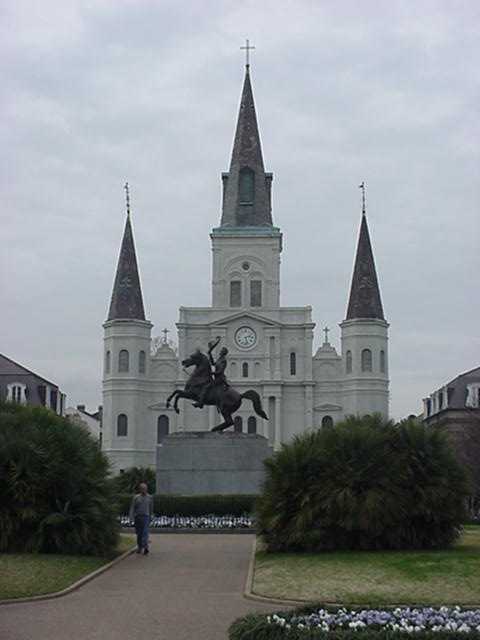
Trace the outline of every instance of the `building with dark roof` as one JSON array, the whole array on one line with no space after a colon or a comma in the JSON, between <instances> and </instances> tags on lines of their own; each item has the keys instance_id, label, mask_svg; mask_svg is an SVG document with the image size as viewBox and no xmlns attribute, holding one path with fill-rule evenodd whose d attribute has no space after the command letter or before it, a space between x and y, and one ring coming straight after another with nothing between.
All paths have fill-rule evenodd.
<instances>
[{"instance_id":1,"label":"building with dark roof","mask_svg":"<svg viewBox=\"0 0 480 640\"><path fill-rule=\"evenodd\" d=\"M480 498L480 367L477 367L458 376L433 392L423 400L424 407L423 418L424 423L434 428L442 428L448 433L458 459L468 470L472 479L477 502Z\"/></svg>"},{"instance_id":2,"label":"building with dark roof","mask_svg":"<svg viewBox=\"0 0 480 640\"><path fill-rule=\"evenodd\" d=\"M60 415L64 415L66 396L60 390L58 385L46 379L30 370L4 355L0 353L0 400L4 401L37 406L44 406L54 411Z\"/></svg>"},{"instance_id":3,"label":"building with dark roof","mask_svg":"<svg viewBox=\"0 0 480 640\"><path fill-rule=\"evenodd\" d=\"M273 174L265 171L249 66L245 73L229 171L221 174L223 193L219 225L211 230L212 254L212 293L210 307L180 307L178 324L178 352L166 340L157 345L151 338L152 325L145 315L128 202L126 221L107 319L104 326L103 419L103 447L117 470L135 466L155 465L155 448L168 433L183 430L208 430L219 422L215 406L199 412L190 402L182 402L180 415L166 405L166 399L176 389L183 388L188 376L180 363L198 348L206 351L208 342L220 336L220 346L229 348L227 376L233 386L243 392L253 388L260 396L269 420L257 417L250 402L244 402L235 416L234 430L262 434L276 448L304 430L329 425L351 414L380 413L388 417L389 397L388 359L388 324L385 319L368 226L364 198L352 280L345 319L341 324L341 353L329 342L327 328L322 346L313 354L314 325L311 306L285 307L280 303L280 263L283 246L281 230L274 225L271 197ZM306 235L305 251L317 251L317 239ZM192 278L201 278L203 274L192 272ZM185 267L178 263L172 269Z\"/></svg>"}]
</instances>

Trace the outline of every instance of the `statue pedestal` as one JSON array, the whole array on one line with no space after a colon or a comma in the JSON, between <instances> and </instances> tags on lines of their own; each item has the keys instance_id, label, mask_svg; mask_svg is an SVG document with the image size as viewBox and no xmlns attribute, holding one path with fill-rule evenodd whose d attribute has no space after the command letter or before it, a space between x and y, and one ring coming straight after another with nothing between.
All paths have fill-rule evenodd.
<instances>
[{"instance_id":1,"label":"statue pedestal","mask_svg":"<svg viewBox=\"0 0 480 640\"><path fill-rule=\"evenodd\" d=\"M215 433L207 431L179 432L168 435L157 447L156 493L188 496L201 495L259 494L264 475L263 461L274 453L265 437L255 434L247 434L231 432Z\"/></svg>"}]
</instances>

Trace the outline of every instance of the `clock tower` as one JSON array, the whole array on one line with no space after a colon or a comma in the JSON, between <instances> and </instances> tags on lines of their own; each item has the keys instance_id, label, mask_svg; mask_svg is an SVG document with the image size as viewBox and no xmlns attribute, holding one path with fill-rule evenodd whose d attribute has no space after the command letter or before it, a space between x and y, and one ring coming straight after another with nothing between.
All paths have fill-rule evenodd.
<instances>
[{"instance_id":1,"label":"clock tower","mask_svg":"<svg viewBox=\"0 0 480 640\"><path fill-rule=\"evenodd\" d=\"M244 403L236 417L236 430L260 433L269 438L271 444L277 446L291 435L311 425L313 410L312 353L313 327L310 307L290 308L280 307L280 256L282 249L282 232L273 225L271 201L272 173L265 172L249 68L247 63L229 171L222 174L223 197L220 225L212 230L212 285L211 308L181 308L178 326L179 336L179 358L183 359L196 348L204 349L209 341L220 335L222 346L229 348L227 378L242 392L252 388L259 393L269 421L257 419L248 403ZM203 413L184 403L185 429L207 429L218 422L214 409Z\"/></svg>"}]
</instances>

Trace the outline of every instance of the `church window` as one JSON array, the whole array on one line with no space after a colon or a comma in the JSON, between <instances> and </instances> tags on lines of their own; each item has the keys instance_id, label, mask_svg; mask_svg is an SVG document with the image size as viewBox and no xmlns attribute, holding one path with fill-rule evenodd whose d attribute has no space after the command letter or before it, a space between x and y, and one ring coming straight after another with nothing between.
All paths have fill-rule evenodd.
<instances>
[{"instance_id":1,"label":"church window","mask_svg":"<svg viewBox=\"0 0 480 640\"><path fill-rule=\"evenodd\" d=\"M246 261L242 263L242 269L246 271L248 271L250 268L250 263Z\"/></svg>"},{"instance_id":2,"label":"church window","mask_svg":"<svg viewBox=\"0 0 480 640\"><path fill-rule=\"evenodd\" d=\"M251 415L248 419L247 424L247 431L249 434L253 434L257 433L257 422L256 417L252 416Z\"/></svg>"},{"instance_id":3,"label":"church window","mask_svg":"<svg viewBox=\"0 0 480 640\"><path fill-rule=\"evenodd\" d=\"M108 349L106 352L105 359L105 373L110 373L111 369L111 353Z\"/></svg>"},{"instance_id":4,"label":"church window","mask_svg":"<svg viewBox=\"0 0 480 640\"><path fill-rule=\"evenodd\" d=\"M127 436L128 430L128 419L127 415L122 413L118 415L117 420L117 436L119 437L123 437Z\"/></svg>"},{"instance_id":5,"label":"church window","mask_svg":"<svg viewBox=\"0 0 480 640\"><path fill-rule=\"evenodd\" d=\"M382 349L380 352L380 372L385 373L386 367L385 353Z\"/></svg>"},{"instance_id":6,"label":"church window","mask_svg":"<svg viewBox=\"0 0 480 640\"><path fill-rule=\"evenodd\" d=\"M255 175L253 171L249 168L245 168L240 171L239 184L239 198L240 204L252 204L254 200L255 182Z\"/></svg>"},{"instance_id":7,"label":"church window","mask_svg":"<svg viewBox=\"0 0 480 640\"><path fill-rule=\"evenodd\" d=\"M295 352L291 352L290 355L290 375L296 375L296 354Z\"/></svg>"},{"instance_id":8,"label":"church window","mask_svg":"<svg viewBox=\"0 0 480 640\"><path fill-rule=\"evenodd\" d=\"M262 306L262 282L259 280L252 280L250 284L250 306L254 307L258 307Z\"/></svg>"},{"instance_id":9,"label":"church window","mask_svg":"<svg viewBox=\"0 0 480 640\"><path fill-rule=\"evenodd\" d=\"M323 429L324 427L328 428L333 426L333 420L331 416L327 415L322 418L322 420L321 425Z\"/></svg>"},{"instance_id":10,"label":"church window","mask_svg":"<svg viewBox=\"0 0 480 640\"><path fill-rule=\"evenodd\" d=\"M243 420L241 416L236 416L234 419L234 431L238 433L242 433L243 429Z\"/></svg>"},{"instance_id":11,"label":"church window","mask_svg":"<svg viewBox=\"0 0 480 640\"><path fill-rule=\"evenodd\" d=\"M21 383L15 383L7 385L7 401L9 401L18 404L22 404L26 402L27 389L25 385Z\"/></svg>"},{"instance_id":12,"label":"church window","mask_svg":"<svg viewBox=\"0 0 480 640\"><path fill-rule=\"evenodd\" d=\"M439 393L439 399L438 401L439 405L439 409L440 411L443 407L443 393L441 390Z\"/></svg>"},{"instance_id":13,"label":"church window","mask_svg":"<svg viewBox=\"0 0 480 640\"><path fill-rule=\"evenodd\" d=\"M169 433L169 417L165 415L158 416L157 425L157 443L160 444L163 440Z\"/></svg>"},{"instance_id":14,"label":"church window","mask_svg":"<svg viewBox=\"0 0 480 640\"><path fill-rule=\"evenodd\" d=\"M352 373L352 353L349 349L346 353L346 373Z\"/></svg>"},{"instance_id":15,"label":"church window","mask_svg":"<svg viewBox=\"0 0 480 640\"><path fill-rule=\"evenodd\" d=\"M119 352L118 367L118 371L121 372L128 372L129 370L129 352L124 349Z\"/></svg>"},{"instance_id":16,"label":"church window","mask_svg":"<svg viewBox=\"0 0 480 640\"><path fill-rule=\"evenodd\" d=\"M370 349L363 349L361 355L361 367L363 372L371 372L372 370L372 353Z\"/></svg>"},{"instance_id":17,"label":"church window","mask_svg":"<svg viewBox=\"0 0 480 640\"><path fill-rule=\"evenodd\" d=\"M139 353L139 373L141 374L145 374L146 370L146 355L145 351L141 350Z\"/></svg>"},{"instance_id":18,"label":"church window","mask_svg":"<svg viewBox=\"0 0 480 640\"><path fill-rule=\"evenodd\" d=\"M432 412L432 406L431 399L427 399L426 403L427 407L427 416L430 416Z\"/></svg>"},{"instance_id":19,"label":"church window","mask_svg":"<svg viewBox=\"0 0 480 640\"><path fill-rule=\"evenodd\" d=\"M241 307L241 281L234 280L230 282L230 307Z\"/></svg>"},{"instance_id":20,"label":"church window","mask_svg":"<svg viewBox=\"0 0 480 640\"><path fill-rule=\"evenodd\" d=\"M249 366L247 362L244 362L242 365L242 377L247 378L248 378L249 372Z\"/></svg>"}]
</instances>

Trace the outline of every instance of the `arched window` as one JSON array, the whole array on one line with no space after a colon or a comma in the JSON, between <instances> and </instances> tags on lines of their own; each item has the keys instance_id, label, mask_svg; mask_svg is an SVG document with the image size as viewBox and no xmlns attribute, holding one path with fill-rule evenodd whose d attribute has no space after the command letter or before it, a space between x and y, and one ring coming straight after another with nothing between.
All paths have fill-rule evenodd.
<instances>
[{"instance_id":1,"label":"arched window","mask_svg":"<svg viewBox=\"0 0 480 640\"><path fill-rule=\"evenodd\" d=\"M141 374L145 374L146 370L146 355L145 351L141 350L139 353L139 373Z\"/></svg>"},{"instance_id":2,"label":"arched window","mask_svg":"<svg viewBox=\"0 0 480 640\"><path fill-rule=\"evenodd\" d=\"M252 204L254 200L255 184L255 175L253 171L248 168L244 168L240 171L239 182L239 198L240 204Z\"/></svg>"},{"instance_id":3,"label":"arched window","mask_svg":"<svg viewBox=\"0 0 480 640\"><path fill-rule=\"evenodd\" d=\"M128 430L128 419L127 415L122 413L118 415L117 420L117 435L118 437L122 437L127 436Z\"/></svg>"},{"instance_id":4,"label":"arched window","mask_svg":"<svg viewBox=\"0 0 480 640\"><path fill-rule=\"evenodd\" d=\"M249 366L247 362L244 362L242 365L242 377L247 378L249 374Z\"/></svg>"},{"instance_id":5,"label":"arched window","mask_svg":"<svg viewBox=\"0 0 480 640\"><path fill-rule=\"evenodd\" d=\"M157 444L161 443L165 437L169 434L169 417L165 415L158 416L157 425Z\"/></svg>"},{"instance_id":6,"label":"arched window","mask_svg":"<svg viewBox=\"0 0 480 640\"><path fill-rule=\"evenodd\" d=\"M346 373L352 373L352 354L350 350L349 349L346 353Z\"/></svg>"},{"instance_id":7,"label":"arched window","mask_svg":"<svg viewBox=\"0 0 480 640\"><path fill-rule=\"evenodd\" d=\"M385 353L382 349L380 352L380 372L385 373L386 369L386 366Z\"/></svg>"},{"instance_id":8,"label":"arched window","mask_svg":"<svg viewBox=\"0 0 480 640\"><path fill-rule=\"evenodd\" d=\"M291 352L290 355L290 375L296 375L296 354L295 352Z\"/></svg>"},{"instance_id":9,"label":"arched window","mask_svg":"<svg viewBox=\"0 0 480 640\"><path fill-rule=\"evenodd\" d=\"M241 416L236 416L234 419L234 431L238 433L242 433L243 429L243 420Z\"/></svg>"},{"instance_id":10,"label":"arched window","mask_svg":"<svg viewBox=\"0 0 480 640\"><path fill-rule=\"evenodd\" d=\"M256 417L252 416L251 415L248 419L247 424L247 431L249 434L253 434L257 433L257 421Z\"/></svg>"},{"instance_id":11,"label":"arched window","mask_svg":"<svg viewBox=\"0 0 480 640\"><path fill-rule=\"evenodd\" d=\"M108 350L107 349L105 356L105 373L109 374L111 370L111 352Z\"/></svg>"},{"instance_id":12,"label":"arched window","mask_svg":"<svg viewBox=\"0 0 480 640\"><path fill-rule=\"evenodd\" d=\"M361 355L361 367L363 372L371 372L372 370L372 353L370 349L363 349Z\"/></svg>"},{"instance_id":13,"label":"arched window","mask_svg":"<svg viewBox=\"0 0 480 640\"><path fill-rule=\"evenodd\" d=\"M230 307L240 307L242 303L241 288L241 281L237 280L232 280L230 283Z\"/></svg>"},{"instance_id":14,"label":"arched window","mask_svg":"<svg viewBox=\"0 0 480 640\"><path fill-rule=\"evenodd\" d=\"M322 428L327 427L332 427L333 425L333 420L331 416L327 415L322 418L322 420L321 424Z\"/></svg>"},{"instance_id":15,"label":"arched window","mask_svg":"<svg viewBox=\"0 0 480 640\"><path fill-rule=\"evenodd\" d=\"M252 280L250 283L250 307L262 307L262 280Z\"/></svg>"},{"instance_id":16,"label":"arched window","mask_svg":"<svg viewBox=\"0 0 480 640\"><path fill-rule=\"evenodd\" d=\"M119 352L118 367L118 371L121 372L128 372L129 370L129 352L126 350L122 350Z\"/></svg>"}]
</instances>

